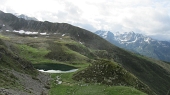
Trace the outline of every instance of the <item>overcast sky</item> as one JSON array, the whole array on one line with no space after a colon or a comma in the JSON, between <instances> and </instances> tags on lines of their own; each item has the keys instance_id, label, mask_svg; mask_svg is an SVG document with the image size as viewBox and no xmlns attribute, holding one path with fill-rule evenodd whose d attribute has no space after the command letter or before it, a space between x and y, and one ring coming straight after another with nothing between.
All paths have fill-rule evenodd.
<instances>
[{"instance_id":1,"label":"overcast sky","mask_svg":"<svg viewBox=\"0 0 170 95\"><path fill-rule=\"evenodd\" d=\"M154 37L157 39L168 40L170 40L170 0L0 0L0 10L4 11L5 12L16 13L25 14L29 16L36 17L38 20L56 22L63 23L61 22L68 23L78 26L91 31L93 32L97 30L108 30L114 32L126 32L133 31L139 33L140 33Z\"/></svg>"}]
</instances>

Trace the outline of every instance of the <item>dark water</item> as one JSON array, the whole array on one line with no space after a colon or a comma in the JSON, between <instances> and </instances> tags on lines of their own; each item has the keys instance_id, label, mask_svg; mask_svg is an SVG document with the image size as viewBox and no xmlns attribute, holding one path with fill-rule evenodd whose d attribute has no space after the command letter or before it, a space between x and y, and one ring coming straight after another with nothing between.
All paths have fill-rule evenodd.
<instances>
[{"instance_id":1,"label":"dark water","mask_svg":"<svg viewBox=\"0 0 170 95\"><path fill-rule=\"evenodd\" d=\"M42 69L46 71L49 70L55 70L68 71L74 69L78 69L75 67L62 64L57 64L49 63L47 64L34 64L33 66L37 69Z\"/></svg>"}]
</instances>

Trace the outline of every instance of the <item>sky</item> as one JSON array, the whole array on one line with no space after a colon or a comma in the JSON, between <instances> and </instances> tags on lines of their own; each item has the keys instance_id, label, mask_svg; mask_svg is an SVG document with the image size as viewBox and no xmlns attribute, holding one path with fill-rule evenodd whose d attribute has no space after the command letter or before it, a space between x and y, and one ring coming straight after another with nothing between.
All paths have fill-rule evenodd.
<instances>
[{"instance_id":1,"label":"sky","mask_svg":"<svg viewBox=\"0 0 170 95\"><path fill-rule=\"evenodd\" d=\"M67 23L83 28L92 32L94 32L97 30L102 30L116 32L126 32L135 31L133 32L144 34L152 37L159 40L170 40L170 1L168 0L0 0L0 10L9 13L15 13L24 14L29 16L34 17L41 21L46 21L62 23Z\"/></svg>"}]
</instances>

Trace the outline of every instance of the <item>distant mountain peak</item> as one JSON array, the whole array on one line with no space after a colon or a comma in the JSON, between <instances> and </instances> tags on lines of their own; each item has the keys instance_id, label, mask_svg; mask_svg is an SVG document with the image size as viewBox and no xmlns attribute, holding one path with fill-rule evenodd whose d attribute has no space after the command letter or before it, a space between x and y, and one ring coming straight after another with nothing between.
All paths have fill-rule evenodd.
<instances>
[{"instance_id":1,"label":"distant mountain peak","mask_svg":"<svg viewBox=\"0 0 170 95\"><path fill-rule=\"evenodd\" d=\"M26 15L22 14L14 13L15 16L19 18L22 18L26 20L32 20L37 21L39 20L34 17L30 17Z\"/></svg>"},{"instance_id":2,"label":"distant mountain peak","mask_svg":"<svg viewBox=\"0 0 170 95\"><path fill-rule=\"evenodd\" d=\"M154 58L166 61L169 61L170 63L170 42L166 41L160 41L153 39L150 37L142 34L136 33L132 31L128 32L114 32L116 33L112 32L108 33L108 31L104 31L100 30L100 31L97 32L97 30L95 33L108 41L113 44L117 46L131 51L143 55Z\"/></svg>"}]
</instances>

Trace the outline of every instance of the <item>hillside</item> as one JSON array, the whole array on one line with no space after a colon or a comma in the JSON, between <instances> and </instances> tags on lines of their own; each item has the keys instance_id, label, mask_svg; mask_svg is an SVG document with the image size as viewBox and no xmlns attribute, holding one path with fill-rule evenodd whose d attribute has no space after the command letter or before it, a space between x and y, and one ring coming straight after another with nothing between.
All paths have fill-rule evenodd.
<instances>
[{"instance_id":1,"label":"hillside","mask_svg":"<svg viewBox=\"0 0 170 95\"><path fill-rule=\"evenodd\" d=\"M33 66L31 63L24 59L14 54L13 53L8 46L6 42L2 41L4 38L3 39L1 35L0 40L0 77L1 75L0 82L0 94L5 95L23 94L26 95L36 94L37 95L43 93L47 93L48 89L44 87L47 86L47 81L48 83L49 76L38 72ZM43 77L44 79L40 78Z\"/></svg>"},{"instance_id":2,"label":"hillside","mask_svg":"<svg viewBox=\"0 0 170 95\"><path fill-rule=\"evenodd\" d=\"M102 38L86 30L64 23L53 23L45 21L46 22L34 21L27 21L23 19L18 18L10 14L0 12L1 34L5 37L9 38L11 43L15 44L11 49L14 53L24 59L25 59L33 64L39 64L58 63L62 63L80 68L80 72L78 70L77 75L81 73L81 68L88 72L90 72L89 68L94 68L87 65L91 65L94 62L99 59L104 59L109 60L120 65L122 69L126 69L122 72L127 71L131 73L138 79L142 85L147 85L148 89L152 89L151 93L160 95L165 95L168 91L170 87L170 71L163 65L159 64L159 62L148 59L148 58L131 53L117 47L111 44ZM135 86L137 83L132 84L122 79L122 80L126 85L131 86L131 85ZM162 64L165 64L169 66L167 63L162 62ZM81 81L81 77L86 77L84 76L79 76ZM105 75L110 75L106 72ZM150 92L145 91L145 93L150 93ZM125 77L127 76L120 75L120 76ZM83 80L82 81L88 82L89 81ZM140 87L139 90L143 91ZM99 70L103 70L100 67ZM78 78L74 80L79 80ZM56 87L55 85L51 87ZM103 82L103 77L102 80Z\"/></svg>"},{"instance_id":3,"label":"hillside","mask_svg":"<svg viewBox=\"0 0 170 95\"><path fill-rule=\"evenodd\" d=\"M93 60L88 58L95 58L97 57L100 51L96 51L99 52L97 53L94 51L92 51L80 43L78 43L72 40L67 37L63 37L61 36L62 35L49 38L51 37L44 38L43 36L41 37L36 38L32 37L21 37L17 35L19 34L12 34L13 36L11 37L11 33L6 33L2 32L3 36L2 34L1 36L5 42L9 45L11 51L18 56L19 56L24 59L26 59L30 62L34 64L32 65L40 69L45 68L43 69L54 68L66 64L74 64L69 66L75 66L79 68L81 67L81 69L86 68L89 63L93 62ZM50 91L51 95L55 95L57 94L53 91L58 91L58 88L63 89L67 89L71 88L76 90L77 95L82 94L80 95L84 95L84 94L81 89L88 89L92 87L96 87L96 89L92 89L95 91L93 92L87 92L91 95L92 93L96 94L97 92L98 94L100 90L106 89L106 91L104 91L100 92L100 94L102 93L108 95L107 93L111 93L111 92L113 88L103 85L85 84L80 82L70 81L73 78L69 76L69 81L66 77L66 79L62 77L62 81L68 83L68 82L75 86L66 86L64 83L63 86L56 87L56 83L53 87L53 84ZM130 87L120 87L119 84L117 88L115 85L114 89L116 89L124 91L126 91L122 93L128 93L134 95L137 93L142 95L146 95L144 93ZM58 95L66 95L67 91L62 91L56 92L60 94ZM56 78L58 74L54 77L52 77L52 82L53 80L55 84L56 82ZM62 37L62 40L56 40L56 38L60 36ZM146 91L143 92L150 91L149 93L153 93L148 89L150 88L146 88ZM36 71L32 71L31 74L35 74L38 72ZM83 87L77 84L85 85L89 85L87 86L83 86ZM38 79L34 77L33 75L33 79L37 80ZM68 70L68 65L67 67L63 68L63 70L67 68ZM114 91L114 93L119 93L118 91ZM26 73L22 73L23 77ZM65 76L69 74L63 74ZM59 67L61 68L60 71L63 67ZM72 50L77 50L77 53L76 51ZM76 67L72 67L70 68L74 68ZM123 75L119 75L120 77ZM21 69L16 68L19 70ZM50 43L54 42L53 43L53 44ZM61 74L58 75L61 76ZM50 54L53 53L52 55ZM124 81L123 79L122 82ZM46 88L46 83L45 86ZM37 91L40 92L42 91Z\"/></svg>"},{"instance_id":4,"label":"hillside","mask_svg":"<svg viewBox=\"0 0 170 95\"><path fill-rule=\"evenodd\" d=\"M150 95L154 94L149 88L149 87L144 84L131 74L127 71L122 68L122 67L115 63L105 60L98 60L93 63L92 62L92 66L90 66L84 70L81 71L77 73L73 76L73 80L74 79L78 81L83 80L88 83L99 83L109 85L111 86L114 85L130 86L142 91Z\"/></svg>"}]
</instances>

